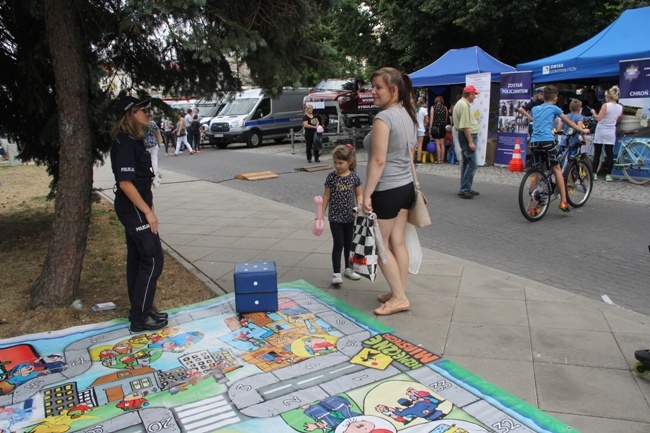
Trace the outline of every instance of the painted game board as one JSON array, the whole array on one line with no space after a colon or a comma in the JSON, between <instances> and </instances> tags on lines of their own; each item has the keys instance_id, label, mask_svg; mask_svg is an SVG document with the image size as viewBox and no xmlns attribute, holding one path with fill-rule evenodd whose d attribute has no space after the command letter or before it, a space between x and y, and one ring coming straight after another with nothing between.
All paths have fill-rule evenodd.
<instances>
[{"instance_id":1,"label":"painted game board","mask_svg":"<svg viewBox=\"0 0 650 433\"><path fill-rule=\"evenodd\" d=\"M125 319L0 341L0 432L65 432L147 432L292 433L299 432L342 433L481 433L576 432L571 428L468 371L414 343L402 339L393 330L303 281L280 284L278 312L238 315L234 309L234 294L173 311L167 328L152 333L131 334Z\"/></svg>"}]
</instances>

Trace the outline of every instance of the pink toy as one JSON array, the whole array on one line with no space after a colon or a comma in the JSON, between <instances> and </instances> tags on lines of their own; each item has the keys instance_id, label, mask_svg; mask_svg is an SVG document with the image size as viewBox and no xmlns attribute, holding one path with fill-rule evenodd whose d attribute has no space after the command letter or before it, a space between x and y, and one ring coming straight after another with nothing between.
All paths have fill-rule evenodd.
<instances>
[{"instance_id":1,"label":"pink toy","mask_svg":"<svg viewBox=\"0 0 650 433\"><path fill-rule=\"evenodd\" d=\"M316 219L314 223L313 233L315 236L319 236L323 233L324 229L323 210L322 208L323 200L322 196L315 196L313 200L316 207Z\"/></svg>"}]
</instances>

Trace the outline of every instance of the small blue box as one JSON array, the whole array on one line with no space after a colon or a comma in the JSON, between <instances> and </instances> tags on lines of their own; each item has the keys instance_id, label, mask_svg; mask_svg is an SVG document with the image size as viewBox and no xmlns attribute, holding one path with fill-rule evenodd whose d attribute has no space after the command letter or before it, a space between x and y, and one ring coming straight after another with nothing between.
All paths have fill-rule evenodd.
<instances>
[{"instance_id":1,"label":"small blue box","mask_svg":"<svg viewBox=\"0 0 650 433\"><path fill-rule=\"evenodd\" d=\"M276 266L275 262L249 262L247 263L236 263L234 273L235 298L236 310L239 313L264 312L274 311L278 311L278 299L277 276Z\"/></svg>"}]
</instances>

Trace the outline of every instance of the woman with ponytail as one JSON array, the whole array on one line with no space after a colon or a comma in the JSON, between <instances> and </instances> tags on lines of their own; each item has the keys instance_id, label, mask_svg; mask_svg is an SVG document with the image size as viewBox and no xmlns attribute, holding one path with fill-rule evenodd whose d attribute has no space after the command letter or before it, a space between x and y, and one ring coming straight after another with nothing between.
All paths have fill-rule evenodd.
<instances>
[{"instance_id":1,"label":"woman with ponytail","mask_svg":"<svg viewBox=\"0 0 650 433\"><path fill-rule=\"evenodd\" d=\"M374 72L371 77L374 103L383 110L374 118L371 132L364 138L364 147L368 154L366 183L363 195L363 208L365 212L374 212L377 216L378 223L383 240L387 245L386 252L388 260L384 264L380 261L379 265L390 287L390 293L379 294L378 301L383 304L374 311L378 315L387 315L408 310L411 305L405 293L409 262L409 258L405 243L405 235L408 213L415 199L415 193L411 168L411 148L417 141L417 123L411 81L409 77L393 68L385 67Z\"/></svg>"}]
</instances>

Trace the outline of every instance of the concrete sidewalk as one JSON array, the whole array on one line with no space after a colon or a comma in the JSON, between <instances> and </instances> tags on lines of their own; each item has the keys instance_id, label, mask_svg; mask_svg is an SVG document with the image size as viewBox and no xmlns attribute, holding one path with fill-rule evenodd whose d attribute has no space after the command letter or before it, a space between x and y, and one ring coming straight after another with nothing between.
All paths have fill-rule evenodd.
<instances>
[{"instance_id":1,"label":"concrete sidewalk","mask_svg":"<svg viewBox=\"0 0 650 433\"><path fill-rule=\"evenodd\" d=\"M633 352L650 345L650 318L513 275L424 248L420 274L409 276L407 293L412 305L411 311L376 319L394 328L404 337L450 359L584 433L610 433L615 431L646 433L650 431L650 379L637 377L629 368L635 363ZM313 213L212 183L165 171L162 185L154 191L156 213L159 219L161 238L171 254L199 276L217 295L233 291L233 269L236 262L271 260L277 262L279 283L303 279L372 317L378 304L375 296L389 288L381 275L375 282L346 280L340 288L331 287L331 238L328 230L319 238L312 235ZM112 201L113 178L109 163L95 169L94 187L104 190L105 196Z\"/></svg>"}]
</instances>

